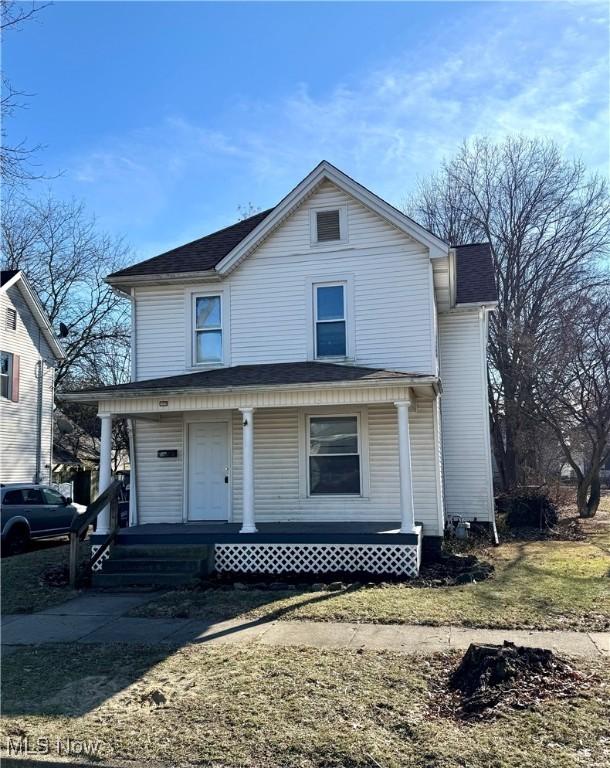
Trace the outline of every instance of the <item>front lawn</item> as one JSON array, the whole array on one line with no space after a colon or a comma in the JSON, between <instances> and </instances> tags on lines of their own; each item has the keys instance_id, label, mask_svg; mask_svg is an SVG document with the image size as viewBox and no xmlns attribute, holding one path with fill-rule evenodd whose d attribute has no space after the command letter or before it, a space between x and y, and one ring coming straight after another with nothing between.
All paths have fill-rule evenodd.
<instances>
[{"instance_id":1,"label":"front lawn","mask_svg":"<svg viewBox=\"0 0 610 768\"><path fill-rule=\"evenodd\" d=\"M169 656L152 648L76 646L66 653L66 647L48 646L21 649L3 661L3 700L2 747L6 753L8 741L48 739L50 745L99 741L98 759L188 765L320 768L324 767L382 768L522 768L603 768L610 758L610 729L607 721L610 674L605 663L578 661L580 672L596 675L577 698L547 700L532 710L509 710L498 720L467 724L440 714L432 692L457 659L453 653L425 659L389 653L282 648L188 646Z\"/></svg>"},{"instance_id":2,"label":"front lawn","mask_svg":"<svg viewBox=\"0 0 610 768\"><path fill-rule=\"evenodd\" d=\"M0 564L1 588L1 614L28 613L42 610L65 601L76 594L66 586L50 586L42 580L42 575L49 569L60 569L68 564L69 547L67 543L41 542L34 544L35 549L26 553L2 558ZM82 544L82 554L86 552L86 545Z\"/></svg>"},{"instance_id":3,"label":"front lawn","mask_svg":"<svg viewBox=\"0 0 610 768\"><path fill-rule=\"evenodd\" d=\"M345 621L385 623L407 623L499 628L567 629L604 631L610 628L610 497L606 496L596 519L578 526L587 537L583 540L507 540L499 548L488 547L477 553L480 558L490 560L495 566L495 576L487 581L461 586L429 588L411 588L407 585L356 587L340 592L237 590L178 591L167 593L155 600L134 610L131 615L145 616L208 617L217 619L266 617L286 620Z\"/></svg>"}]
</instances>

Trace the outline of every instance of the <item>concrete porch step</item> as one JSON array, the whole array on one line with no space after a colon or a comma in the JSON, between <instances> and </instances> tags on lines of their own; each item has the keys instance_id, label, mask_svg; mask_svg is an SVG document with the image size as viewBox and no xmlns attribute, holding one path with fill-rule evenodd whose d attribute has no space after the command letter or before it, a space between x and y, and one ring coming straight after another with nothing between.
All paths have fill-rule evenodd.
<instances>
[{"instance_id":1,"label":"concrete porch step","mask_svg":"<svg viewBox=\"0 0 610 768\"><path fill-rule=\"evenodd\" d=\"M170 587L197 583L197 574L186 572L158 572L154 573L136 572L131 572L111 573L103 571L92 574L92 586L98 588L125 588L133 586L152 586L157 587L166 586Z\"/></svg>"},{"instance_id":2,"label":"concrete porch step","mask_svg":"<svg viewBox=\"0 0 610 768\"><path fill-rule=\"evenodd\" d=\"M125 557L115 558L112 556L103 563L103 573L146 573L150 574L165 573L189 573L197 575L201 573L206 564L198 559L176 559L167 557L159 558L131 558Z\"/></svg>"}]
</instances>

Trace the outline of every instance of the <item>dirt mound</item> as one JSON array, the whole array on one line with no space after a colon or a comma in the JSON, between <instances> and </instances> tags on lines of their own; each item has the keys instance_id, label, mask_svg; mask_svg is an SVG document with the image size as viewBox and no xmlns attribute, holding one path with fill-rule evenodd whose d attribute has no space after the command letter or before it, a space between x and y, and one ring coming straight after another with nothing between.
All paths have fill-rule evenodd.
<instances>
[{"instance_id":1,"label":"dirt mound","mask_svg":"<svg viewBox=\"0 0 610 768\"><path fill-rule=\"evenodd\" d=\"M491 577L494 571L494 565L486 561L480 560L473 554L444 553L437 562L425 563L421 566L419 576L409 583L413 586L450 586L483 581Z\"/></svg>"},{"instance_id":2,"label":"dirt mound","mask_svg":"<svg viewBox=\"0 0 610 768\"><path fill-rule=\"evenodd\" d=\"M44 569L40 575L39 579L42 585L52 587L64 587L68 585L69 581L69 566L66 564L51 565Z\"/></svg>"},{"instance_id":3,"label":"dirt mound","mask_svg":"<svg viewBox=\"0 0 610 768\"><path fill-rule=\"evenodd\" d=\"M531 709L544 699L557 698L571 698L583 695L593 680L574 669L564 660L556 656L551 650L532 647L518 646L506 640L503 645L483 645L471 644L459 664L449 676L444 685L439 686L436 697L439 714L462 720L492 719L509 709Z\"/></svg>"}]
</instances>

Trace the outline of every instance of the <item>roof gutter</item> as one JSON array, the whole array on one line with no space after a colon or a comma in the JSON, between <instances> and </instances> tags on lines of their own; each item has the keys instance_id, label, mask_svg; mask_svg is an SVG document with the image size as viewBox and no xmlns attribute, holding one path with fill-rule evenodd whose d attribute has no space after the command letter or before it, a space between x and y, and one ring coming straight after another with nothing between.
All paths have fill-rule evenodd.
<instances>
[{"instance_id":1,"label":"roof gutter","mask_svg":"<svg viewBox=\"0 0 610 768\"><path fill-rule=\"evenodd\" d=\"M183 282L193 279L208 281L220 281L221 277L216 270L198 271L180 272L139 275L134 275L116 276L110 275L105 278L105 282L113 287L118 288L122 286L129 287L141 285L153 285L162 283Z\"/></svg>"},{"instance_id":2,"label":"roof gutter","mask_svg":"<svg viewBox=\"0 0 610 768\"><path fill-rule=\"evenodd\" d=\"M472 302L456 303L455 308L456 310L461 309L484 309L490 311L494 311L498 306L498 300L492 301L482 301Z\"/></svg>"},{"instance_id":3,"label":"roof gutter","mask_svg":"<svg viewBox=\"0 0 610 768\"><path fill-rule=\"evenodd\" d=\"M183 396L191 394L205 395L250 392L265 389L272 389L277 392L326 388L354 389L363 388L380 388L395 385L414 387L421 386L432 386L437 395L440 391L440 379L435 376L422 376L418 377L407 376L393 378L369 380L334 382L319 382L271 385L250 385L219 387L147 387L109 391L97 390L57 393L57 398L71 402L93 402L126 398Z\"/></svg>"}]
</instances>

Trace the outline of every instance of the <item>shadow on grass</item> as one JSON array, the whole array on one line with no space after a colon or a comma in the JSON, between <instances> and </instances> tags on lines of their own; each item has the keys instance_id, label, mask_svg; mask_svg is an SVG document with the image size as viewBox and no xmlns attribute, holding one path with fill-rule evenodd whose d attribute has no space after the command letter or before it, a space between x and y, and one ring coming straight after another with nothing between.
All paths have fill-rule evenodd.
<instances>
[{"instance_id":1,"label":"shadow on grass","mask_svg":"<svg viewBox=\"0 0 610 768\"><path fill-rule=\"evenodd\" d=\"M225 616L223 620L213 619L184 619L184 626L177 629L175 633L159 641L145 644L109 643L100 644L76 642L23 647L2 659L2 710L5 717L31 715L76 718L87 714L141 679L152 669L186 645L209 645L241 632L258 628L271 623L294 610L294 606L285 606L272 611L265 617L234 622L235 617ZM322 595L316 594L298 605L310 605L332 599L337 593L330 592ZM260 603L277 601L280 592L268 592ZM360 585L354 585L341 593L359 589Z\"/></svg>"}]
</instances>

